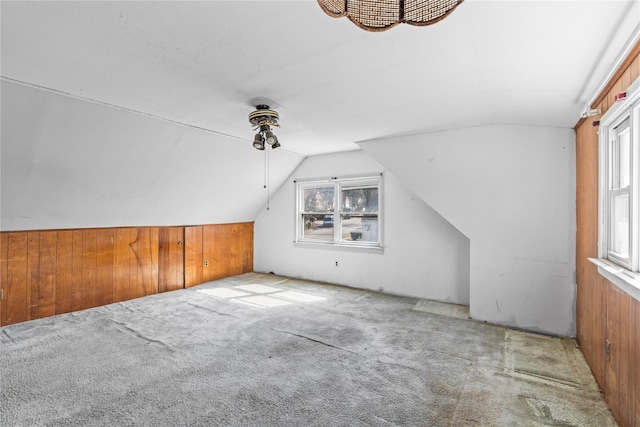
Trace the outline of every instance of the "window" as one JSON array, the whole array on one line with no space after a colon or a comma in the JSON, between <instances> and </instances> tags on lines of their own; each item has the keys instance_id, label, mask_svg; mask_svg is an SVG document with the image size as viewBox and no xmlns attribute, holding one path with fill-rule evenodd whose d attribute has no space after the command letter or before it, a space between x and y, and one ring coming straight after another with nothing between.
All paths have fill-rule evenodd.
<instances>
[{"instance_id":1,"label":"window","mask_svg":"<svg viewBox=\"0 0 640 427\"><path fill-rule=\"evenodd\" d=\"M640 208L639 204L640 188L639 178L640 170L640 77L629 88L624 99L615 103L601 119L599 133L600 155L599 175L600 179L599 260L592 260L600 267L599 271L612 281L617 283L624 282L637 288L640 281Z\"/></svg>"},{"instance_id":2,"label":"window","mask_svg":"<svg viewBox=\"0 0 640 427\"><path fill-rule=\"evenodd\" d=\"M296 182L297 200L297 242L301 242L366 247L381 247L381 176L371 177L340 179L335 178L321 181Z\"/></svg>"},{"instance_id":3,"label":"window","mask_svg":"<svg viewBox=\"0 0 640 427\"><path fill-rule=\"evenodd\" d=\"M609 185L607 186L609 211L609 228L607 250L609 259L625 266L629 267L630 261L631 229L630 222L631 214L630 210L631 170L631 152L630 117L625 117L624 121L609 131L608 155L609 159L608 165L609 169Z\"/></svg>"}]
</instances>

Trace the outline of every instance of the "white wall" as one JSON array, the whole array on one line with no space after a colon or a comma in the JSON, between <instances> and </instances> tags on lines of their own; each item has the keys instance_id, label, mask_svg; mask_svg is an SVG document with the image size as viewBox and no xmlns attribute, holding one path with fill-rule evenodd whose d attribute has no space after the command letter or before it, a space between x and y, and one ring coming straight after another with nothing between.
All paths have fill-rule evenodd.
<instances>
[{"instance_id":1,"label":"white wall","mask_svg":"<svg viewBox=\"0 0 640 427\"><path fill-rule=\"evenodd\" d=\"M272 272L292 277L323 281L411 296L467 304L469 300L469 240L415 195L399 180L363 151L344 153L309 157L299 167L272 200L270 210L261 212L255 222L255 233L254 270L262 272ZM384 254L355 252L342 249L320 249L294 246L295 232L295 188L293 180L347 176L358 174L376 174L384 172L383 202L384 222ZM339 261L339 267L335 267L335 260Z\"/></svg>"},{"instance_id":2,"label":"white wall","mask_svg":"<svg viewBox=\"0 0 640 427\"><path fill-rule=\"evenodd\" d=\"M254 134L248 121L246 142L34 88L2 81L2 98L0 230L17 230L125 226L182 225L252 221L266 203L267 195L264 186L264 153L254 149L250 142ZM273 193L304 158L281 150L271 150L271 188Z\"/></svg>"},{"instance_id":3,"label":"white wall","mask_svg":"<svg viewBox=\"0 0 640 427\"><path fill-rule=\"evenodd\" d=\"M386 168L396 174L407 186L470 239L471 249L471 275L470 310L473 318L524 329L560 335L575 336L575 133L570 129L496 125L364 142L359 145Z\"/></svg>"}]
</instances>

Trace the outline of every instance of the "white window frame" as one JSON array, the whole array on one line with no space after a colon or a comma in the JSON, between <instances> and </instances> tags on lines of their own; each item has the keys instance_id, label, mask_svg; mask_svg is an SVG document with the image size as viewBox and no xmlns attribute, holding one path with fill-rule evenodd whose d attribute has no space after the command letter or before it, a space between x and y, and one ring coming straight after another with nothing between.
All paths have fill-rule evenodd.
<instances>
[{"instance_id":1,"label":"white window frame","mask_svg":"<svg viewBox=\"0 0 640 427\"><path fill-rule=\"evenodd\" d=\"M640 77L626 90L626 99L617 102L601 117L599 131L599 218L598 259L591 259L598 267L599 273L640 301ZM629 196L629 254L627 258L612 250L613 226L612 214L613 198L622 194ZM628 122L630 133L630 184L624 187L614 186L613 180L617 175L615 168L619 167L615 150L620 126L626 127Z\"/></svg>"},{"instance_id":2,"label":"white window frame","mask_svg":"<svg viewBox=\"0 0 640 427\"><path fill-rule=\"evenodd\" d=\"M331 248L365 250L376 252L383 250L383 174L345 177L340 178L336 177L321 179L295 180L296 201L295 214L295 245L306 247ZM372 242L359 240L342 240L342 219L345 214L350 215L352 211L344 211L341 201L342 189L350 187L378 187L378 211L365 213L377 215L377 241ZM308 238L304 238L304 215L311 212L304 212L304 190L316 187L334 187L333 210L325 213L333 215L333 239L329 241Z\"/></svg>"}]
</instances>

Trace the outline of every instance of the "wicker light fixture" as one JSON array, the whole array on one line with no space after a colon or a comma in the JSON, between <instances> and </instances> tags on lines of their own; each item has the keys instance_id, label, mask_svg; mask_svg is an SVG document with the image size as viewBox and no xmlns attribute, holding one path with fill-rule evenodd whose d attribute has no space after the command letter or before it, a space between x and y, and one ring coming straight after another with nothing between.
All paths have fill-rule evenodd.
<instances>
[{"instance_id":1,"label":"wicker light fixture","mask_svg":"<svg viewBox=\"0 0 640 427\"><path fill-rule=\"evenodd\" d=\"M431 25L443 19L465 0L317 0L324 12L333 17L339 17L346 16L359 27L368 31L385 31L400 23L405 23L418 26Z\"/></svg>"}]
</instances>

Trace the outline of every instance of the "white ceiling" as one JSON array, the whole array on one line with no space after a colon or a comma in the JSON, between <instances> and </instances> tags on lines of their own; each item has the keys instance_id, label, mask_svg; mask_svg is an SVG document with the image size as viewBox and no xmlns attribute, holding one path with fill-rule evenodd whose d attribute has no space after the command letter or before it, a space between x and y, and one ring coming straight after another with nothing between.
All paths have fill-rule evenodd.
<instances>
[{"instance_id":1,"label":"white ceiling","mask_svg":"<svg viewBox=\"0 0 640 427\"><path fill-rule=\"evenodd\" d=\"M589 97L598 89L616 56L639 27L640 11L637 1L499 1L467 0L445 20L426 28L401 25L380 34L362 31L345 18L336 19L325 15L315 0L289 1L101 2L91 1L1 2L1 77L228 135L250 142L254 134L246 117L263 98L281 114L281 128L276 132L285 150L307 155L357 149L355 142L398 135L497 123L573 127Z\"/></svg>"}]
</instances>

